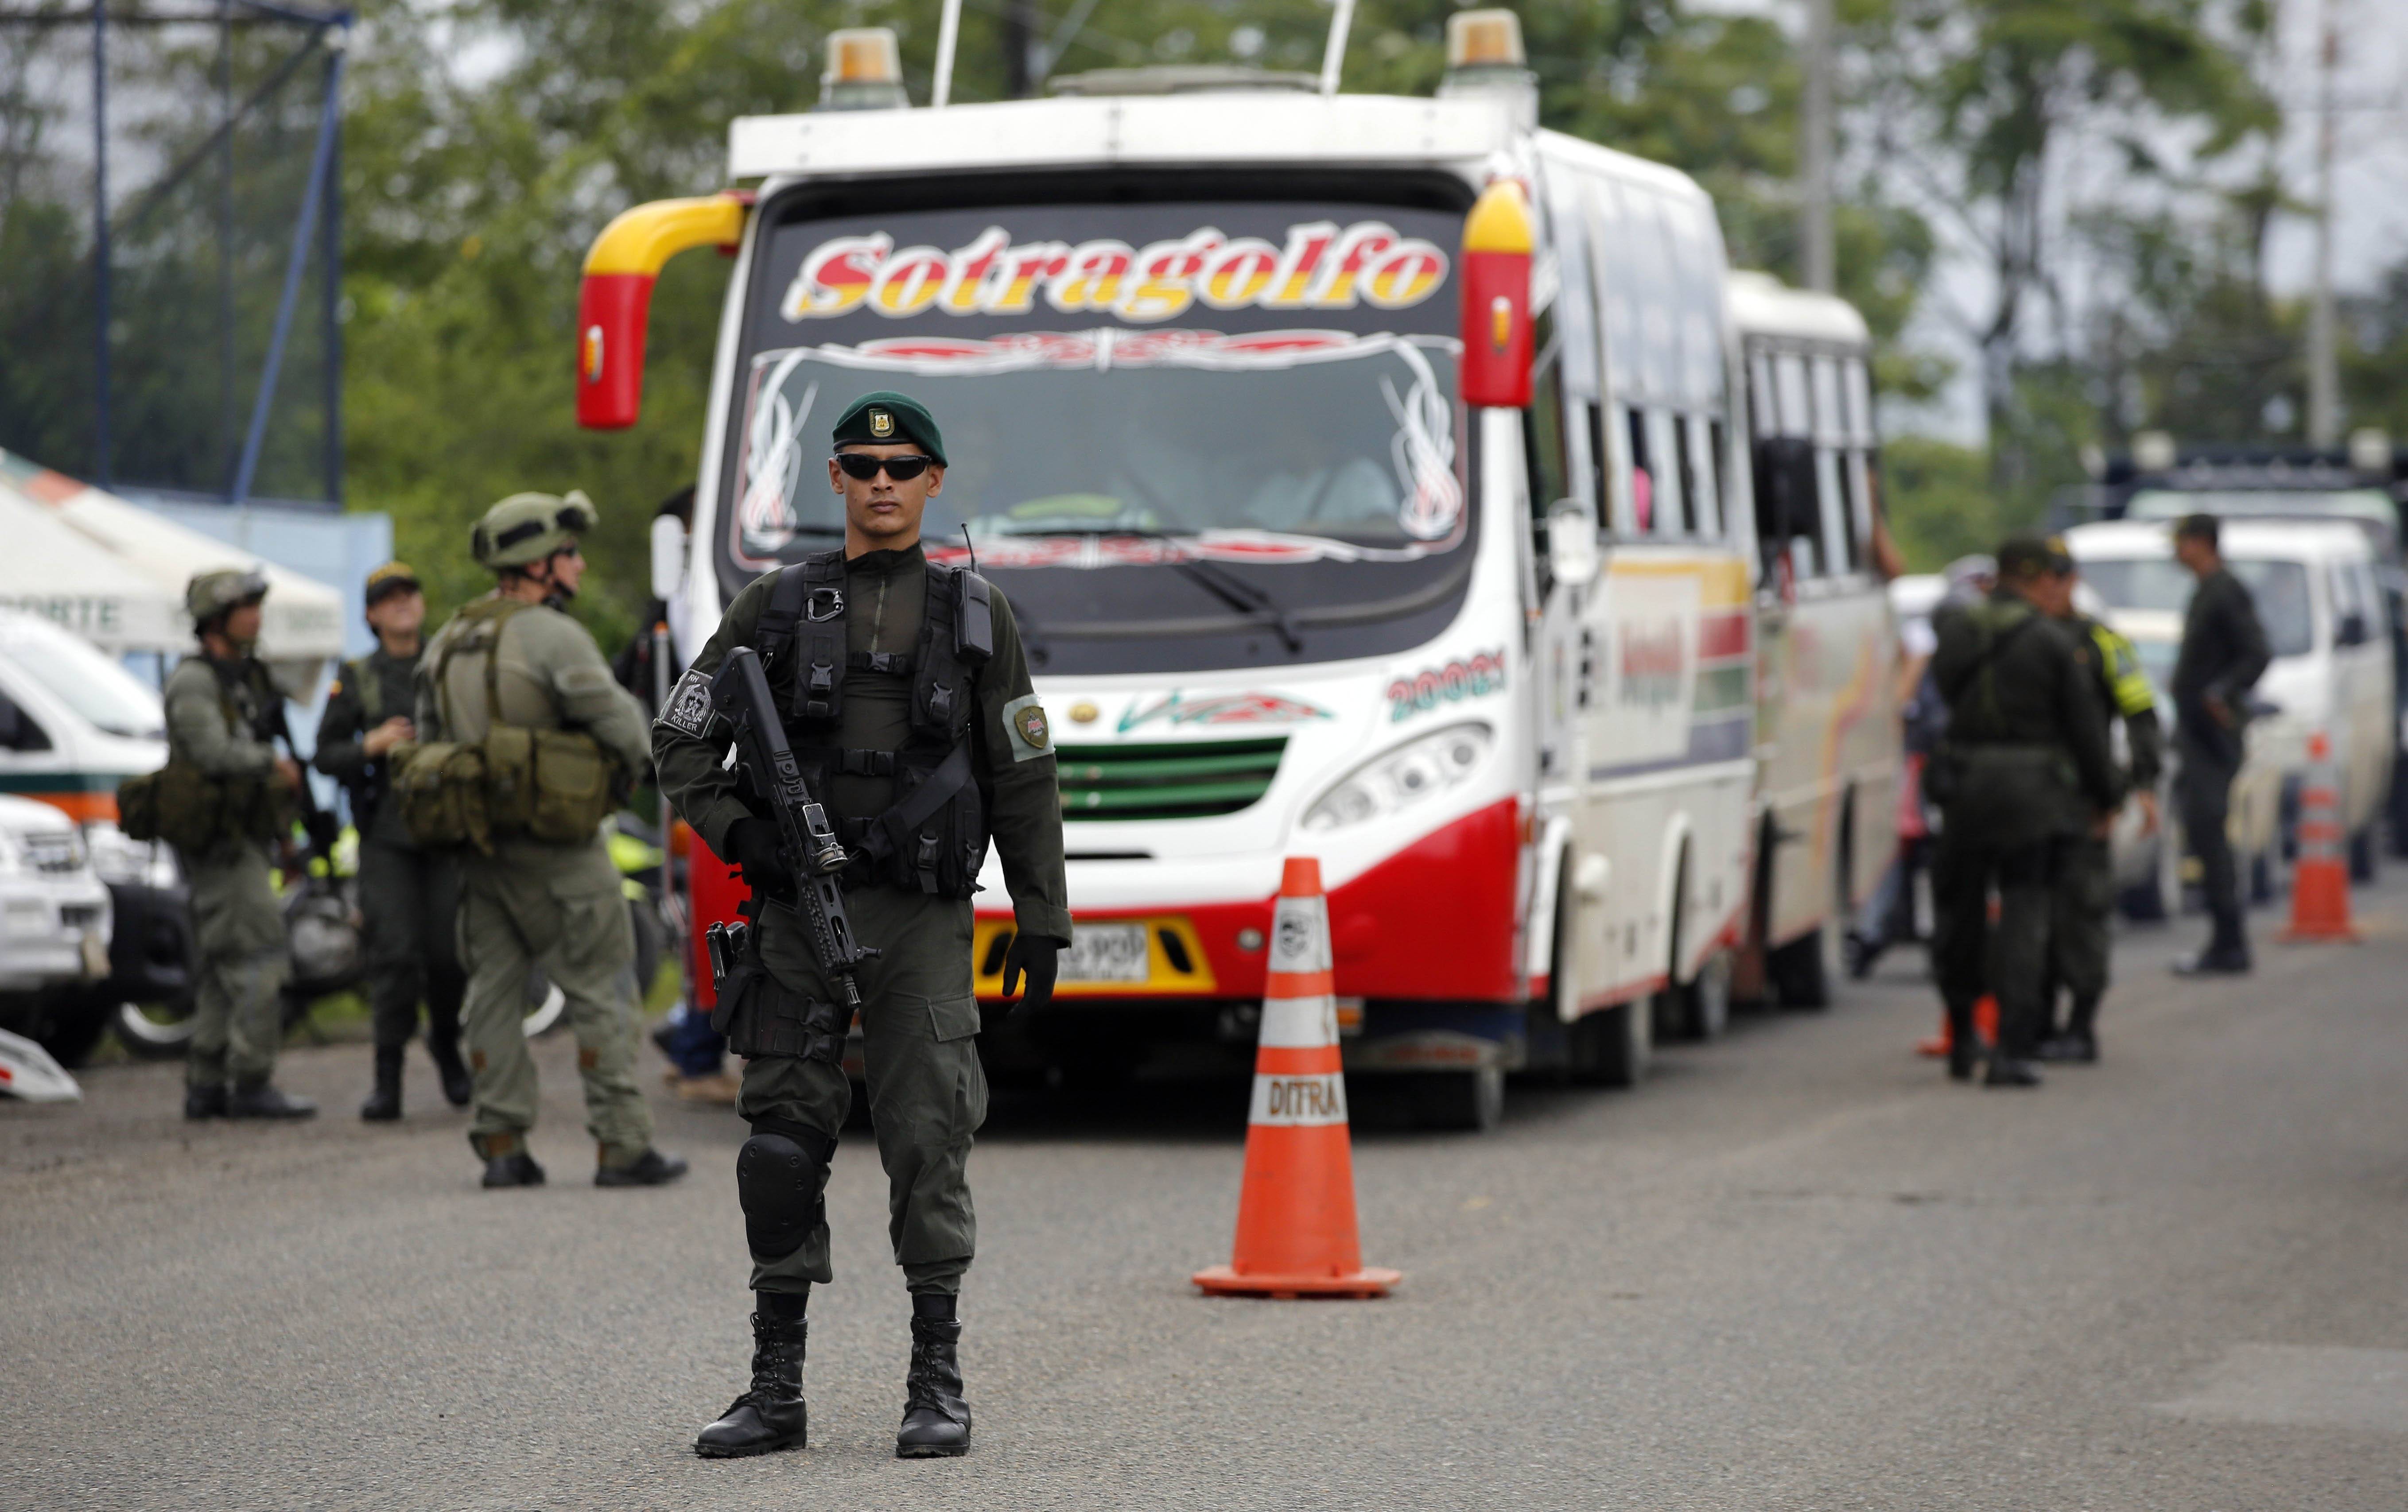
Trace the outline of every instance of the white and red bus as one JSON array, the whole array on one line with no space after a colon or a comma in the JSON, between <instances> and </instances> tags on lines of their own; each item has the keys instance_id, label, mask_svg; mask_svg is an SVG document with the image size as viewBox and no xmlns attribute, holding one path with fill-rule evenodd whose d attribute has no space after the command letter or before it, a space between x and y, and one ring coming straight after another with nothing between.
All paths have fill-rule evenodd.
<instances>
[{"instance_id":1,"label":"white and red bus","mask_svg":"<svg viewBox=\"0 0 2408 1512\"><path fill-rule=\"evenodd\" d=\"M821 477L827 425L860 392L901 388L940 418L953 464L923 533L932 553L975 559L1015 607L1057 739L1076 934L1053 1009L1013 1020L1023 1048L1070 1073L1128 1068L1154 1050L1252 1044L1283 858L1316 854L1327 883L1349 1071L1416 1074L1415 1102L1434 1124L1492 1124L1508 1070L1550 1065L1607 1084L1638 1077L1657 1024L1712 1032L1744 949L1813 938L1847 903L1831 837L1852 824L1856 857L1885 855L1886 797L1856 792L1844 722L1895 734L1885 703L1834 701L1825 684L1887 670L1887 620L1854 544L1760 551L1741 337L1712 201L1684 175L1534 126L1512 15L1467 12L1450 29L1455 66L1436 100L1326 94L1282 78L1119 74L1043 101L744 118L731 129L730 178L752 189L629 210L589 256L580 317L580 420L623 427L638 418L646 298L665 258L690 245L734 249L690 535L667 544L677 646L692 650L754 575L842 539L840 506ZM981 991L994 992L1012 923L992 863L975 943ZM891 49L846 38L838 60L898 100ZM1781 647L1788 707L1764 706L1766 647ZM1855 586L1871 618L1816 619ZM700 896L696 922L725 914L730 899Z\"/></svg>"}]
</instances>

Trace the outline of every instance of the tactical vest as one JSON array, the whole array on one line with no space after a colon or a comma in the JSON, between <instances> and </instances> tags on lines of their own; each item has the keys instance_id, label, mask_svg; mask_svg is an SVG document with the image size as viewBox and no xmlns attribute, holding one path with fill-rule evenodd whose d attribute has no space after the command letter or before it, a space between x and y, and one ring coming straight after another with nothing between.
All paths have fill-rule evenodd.
<instances>
[{"instance_id":1,"label":"tactical vest","mask_svg":"<svg viewBox=\"0 0 2408 1512\"><path fill-rule=\"evenodd\" d=\"M963 900L974 895L990 837L977 757L976 680L994 649L991 586L975 573L928 562L926 606L913 653L850 653L846 638L845 554L834 549L807 557L782 569L759 622L755 639L810 792L828 807L839 838L856 853L846 880ZM844 677L853 671L910 678L910 732L902 748L892 752L842 749L832 744L839 727ZM837 773L895 779L893 806L873 818L840 814L829 801L829 777Z\"/></svg>"},{"instance_id":2,"label":"tactical vest","mask_svg":"<svg viewBox=\"0 0 2408 1512\"><path fill-rule=\"evenodd\" d=\"M627 778L614 755L585 731L530 728L503 722L498 688L500 643L508 622L530 606L506 597L475 601L457 613L462 629L444 637L430 678L447 735L459 729L452 710L449 677L452 656L465 651L484 655L483 684L488 728L481 740L396 745L391 756L404 821L417 845L432 849L472 847L490 855L494 840L523 837L557 845L591 844L601 823L620 804Z\"/></svg>"}]
</instances>

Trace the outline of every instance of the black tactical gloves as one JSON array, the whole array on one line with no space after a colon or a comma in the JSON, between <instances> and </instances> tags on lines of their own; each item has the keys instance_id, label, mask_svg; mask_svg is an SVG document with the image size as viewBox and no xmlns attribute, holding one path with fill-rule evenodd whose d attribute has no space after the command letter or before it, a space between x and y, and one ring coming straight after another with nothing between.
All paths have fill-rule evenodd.
<instances>
[{"instance_id":1,"label":"black tactical gloves","mask_svg":"<svg viewBox=\"0 0 2408 1512\"><path fill-rule=\"evenodd\" d=\"M727 832L729 857L742 871L747 886L756 894L792 891L795 879L779 850L779 832L774 822L748 816L736 821Z\"/></svg>"},{"instance_id":2,"label":"black tactical gloves","mask_svg":"<svg viewBox=\"0 0 2408 1512\"><path fill-rule=\"evenodd\" d=\"M1050 1002L1057 978L1058 954L1065 943L1050 936L1016 934L1007 952L1002 972L1002 991L1006 999L998 1018L1018 1005L1009 1000L1018 991L1023 973L1026 977L1025 1005L1040 1007Z\"/></svg>"}]
</instances>

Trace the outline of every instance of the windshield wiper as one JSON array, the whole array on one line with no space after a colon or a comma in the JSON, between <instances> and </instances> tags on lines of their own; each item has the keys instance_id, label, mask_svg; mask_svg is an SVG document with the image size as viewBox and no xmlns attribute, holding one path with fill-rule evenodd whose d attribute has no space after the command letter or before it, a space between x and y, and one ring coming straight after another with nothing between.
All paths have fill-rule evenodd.
<instances>
[{"instance_id":1,"label":"windshield wiper","mask_svg":"<svg viewBox=\"0 0 2408 1512\"><path fill-rule=\"evenodd\" d=\"M1246 617L1272 627L1291 653L1302 650L1304 643L1302 635L1289 612L1268 592L1240 578L1218 563L1194 557L1179 557L1167 563ZM1113 527L1043 532L1048 535L1074 535L1096 537L1121 536L1175 542L1194 538L1153 527Z\"/></svg>"}]
</instances>

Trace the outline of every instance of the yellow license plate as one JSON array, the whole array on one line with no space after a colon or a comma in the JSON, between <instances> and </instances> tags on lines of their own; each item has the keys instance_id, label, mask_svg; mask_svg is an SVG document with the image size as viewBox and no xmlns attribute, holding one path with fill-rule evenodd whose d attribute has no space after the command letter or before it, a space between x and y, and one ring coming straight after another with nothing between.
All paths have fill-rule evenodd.
<instances>
[{"instance_id":1,"label":"yellow license plate","mask_svg":"<svg viewBox=\"0 0 2408 1512\"><path fill-rule=\"evenodd\" d=\"M1207 995L1215 991L1215 979L1193 923L1183 916L1168 915L1125 919L1074 920L1074 940L1060 957L1056 996L1110 995ZM979 920L974 934L977 992L985 997L1001 996L1003 962L1016 925L1010 920Z\"/></svg>"}]
</instances>

